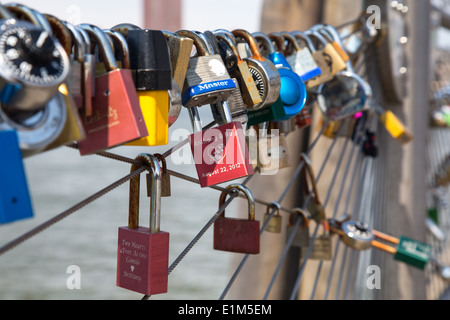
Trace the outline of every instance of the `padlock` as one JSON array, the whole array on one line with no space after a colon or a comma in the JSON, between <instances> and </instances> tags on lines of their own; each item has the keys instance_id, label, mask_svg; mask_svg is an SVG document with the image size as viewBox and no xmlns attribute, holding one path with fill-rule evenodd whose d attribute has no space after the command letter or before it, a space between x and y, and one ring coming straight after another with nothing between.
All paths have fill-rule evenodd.
<instances>
[{"instance_id":1,"label":"padlock","mask_svg":"<svg viewBox=\"0 0 450 320\"><path fill-rule=\"evenodd\" d=\"M54 141L45 147L42 152L47 151L82 140L86 137L81 118L76 104L68 90L67 86L63 84L59 87L59 92L63 95L65 102L64 104L66 108L66 120L63 129L59 135L55 137Z\"/></svg>"},{"instance_id":2,"label":"padlock","mask_svg":"<svg viewBox=\"0 0 450 320\"><path fill-rule=\"evenodd\" d=\"M323 24L317 24L310 29L315 30L316 30L320 33L328 40L344 62L347 63L350 61L350 58L346 51L346 50L343 46L342 39L338 40L334 37L338 36L340 38L338 33L337 32L332 26Z\"/></svg>"},{"instance_id":3,"label":"padlock","mask_svg":"<svg viewBox=\"0 0 450 320\"><path fill-rule=\"evenodd\" d=\"M290 243L292 247L297 247L307 249L309 245L310 241L309 225L309 220L307 215L305 211L299 208L294 208L292 212L289 217L289 221L286 230L286 240L287 242L293 237ZM297 222L297 219L301 219L301 221ZM298 223L298 228L295 227L297 223ZM296 235L292 235L293 232Z\"/></svg>"},{"instance_id":4,"label":"padlock","mask_svg":"<svg viewBox=\"0 0 450 320\"><path fill-rule=\"evenodd\" d=\"M309 246L312 246L309 257L310 260L315 260L328 261L332 260L332 245L329 227L328 221L324 220L321 224L323 229L323 233L319 235L314 238L310 237L310 242ZM302 248L301 253L302 259L306 258L306 255L308 248Z\"/></svg>"},{"instance_id":5,"label":"padlock","mask_svg":"<svg viewBox=\"0 0 450 320\"><path fill-rule=\"evenodd\" d=\"M394 255L394 260L401 261L410 265L423 270L430 259L432 248L429 244L423 243L403 236L399 239L397 238L372 229L365 223L357 221L348 220L340 224L336 223L331 227L331 231L339 234L342 241L350 247L356 250L366 250L372 247L385 251ZM397 246L393 247L378 240L382 240Z\"/></svg>"},{"instance_id":6,"label":"padlock","mask_svg":"<svg viewBox=\"0 0 450 320\"><path fill-rule=\"evenodd\" d=\"M42 109L56 94L60 85L66 80L69 72L69 59L64 49L56 38L52 37L49 32L25 21L14 19L0 21L0 55L3 57L0 62L0 80L1 84L0 97L4 109L31 111Z\"/></svg>"},{"instance_id":7,"label":"padlock","mask_svg":"<svg viewBox=\"0 0 450 320\"><path fill-rule=\"evenodd\" d=\"M245 105L249 109L251 109L258 105L263 101L258 91L258 89L248 66L247 62L242 59L237 49L234 36L231 32L227 32L221 29L214 31L217 38L222 40L232 50L234 54L237 58L237 67L234 73L230 73L230 76L237 79L242 95L242 99Z\"/></svg>"},{"instance_id":8,"label":"padlock","mask_svg":"<svg viewBox=\"0 0 450 320\"><path fill-rule=\"evenodd\" d=\"M339 72L344 70L347 68L347 64L345 62L333 46L322 34L315 30L312 29L305 32L305 34L311 38L315 38L319 45L318 49L329 61L331 75L334 76Z\"/></svg>"},{"instance_id":9,"label":"padlock","mask_svg":"<svg viewBox=\"0 0 450 320\"><path fill-rule=\"evenodd\" d=\"M20 220L32 218L34 214L24 166L17 133L15 130L0 130L0 149L2 153L0 164L0 224L11 223Z\"/></svg>"},{"instance_id":10,"label":"padlock","mask_svg":"<svg viewBox=\"0 0 450 320\"><path fill-rule=\"evenodd\" d=\"M306 107L302 109L302 110L298 115L294 117L296 125L297 125L298 129L301 129L306 128L312 125L312 118L309 109Z\"/></svg>"},{"instance_id":11,"label":"padlock","mask_svg":"<svg viewBox=\"0 0 450 320\"><path fill-rule=\"evenodd\" d=\"M161 163L161 197L170 197L171 195L171 182L170 175L167 170L167 166L166 159L160 154L154 154L153 156L157 158ZM147 174L147 187L148 197L151 197L152 185L152 176L151 174Z\"/></svg>"},{"instance_id":12,"label":"padlock","mask_svg":"<svg viewBox=\"0 0 450 320\"><path fill-rule=\"evenodd\" d=\"M86 83L84 77L85 65L84 67L85 59L85 54L87 50L85 41L83 37L76 27L68 22L64 22L67 28L70 32L71 42L72 40L73 45L71 49L70 62L70 72L66 82L69 91L76 105L79 109L85 108L85 87Z\"/></svg>"},{"instance_id":13,"label":"padlock","mask_svg":"<svg viewBox=\"0 0 450 320\"><path fill-rule=\"evenodd\" d=\"M95 88L96 92L92 103L94 107L93 115L89 117L81 113L86 134L86 138L78 142L79 151L81 155L85 155L122 145L134 140L148 136L148 132L146 126L139 103L139 101L130 70L118 68L113 51L107 38L105 33L97 27L89 24L81 24L80 26L85 30L96 44L108 72L95 79Z\"/></svg>"},{"instance_id":14,"label":"padlock","mask_svg":"<svg viewBox=\"0 0 450 320\"><path fill-rule=\"evenodd\" d=\"M302 48L296 40L294 36L287 32L281 32L281 35L288 43L287 49L290 45L292 48L288 55L285 51L286 59L291 66L294 72L298 74L304 82L306 82L321 75L322 71L315 61L309 48L307 47Z\"/></svg>"},{"instance_id":15,"label":"padlock","mask_svg":"<svg viewBox=\"0 0 450 320\"><path fill-rule=\"evenodd\" d=\"M302 153L299 159L304 161L303 175L305 186L305 195L308 196L312 193L311 198L307 205L307 210L311 215L312 219L318 223L321 223L326 220L326 215L325 210L319 198L317 185L316 184L315 175L312 166L312 164L308 156L304 153ZM307 177L308 175L312 186L312 190L310 192L308 185Z\"/></svg>"},{"instance_id":16,"label":"padlock","mask_svg":"<svg viewBox=\"0 0 450 320\"><path fill-rule=\"evenodd\" d=\"M231 93L230 97L226 100L228 105L228 109L230 113L233 122L239 122L243 124L247 123L248 119L247 114L247 109L243 102L242 95L240 90L238 81L234 77L233 80L236 86ZM219 49L216 37L211 31L205 31L204 33L196 32L207 44L209 50L215 50L210 53L220 54L220 49ZM218 103L211 104L211 110L214 118L216 122L220 125L224 124L223 120L225 117L221 112L220 102L216 102ZM236 61L236 65L234 69L238 66ZM227 66L227 72L229 69ZM224 60L225 66L226 64Z\"/></svg>"},{"instance_id":17,"label":"padlock","mask_svg":"<svg viewBox=\"0 0 450 320\"><path fill-rule=\"evenodd\" d=\"M275 103L279 98L281 86L281 80L280 75L273 63L261 55L256 39L247 31L243 29L236 29L231 32L235 36L236 40L240 39L244 41L248 47L250 52L250 56L243 59L247 64L262 100L262 102L248 109L252 111L262 109Z\"/></svg>"},{"instance_id":18,"label":"padlock","mask_svg":"<svg viewBox=\"0 0 450 320\"><path fill-rule=\"evenodd\" d=\"M91 43L92 43L88 34L86 31L78 26L75 26L76 29L82 37L85 44L85 48L83 68L83 77L82 81L83 89L83 96L84 98L83 103L84 107L83 109L85 116L92 116L93 112L92 100L95 96L95 77L96 57L91 50Z\"/></svg>"},{"instance_id":19,"label":"padlock","mask_svg":"<svg viewBox=\"0 0 450 320\"><path fill-rule=\"evenodd\" d=\"M217 39L211 30L207 30L203 32L194 31L203 37L202 38L206 41L204 42L208 42L207 46L212 53L220 55L225 66L227 71L230 75L236 71L237 65L237 57L229 46L226 45L223 40Z\"/></svg>"},{"instance_id":20,"label":"padlock","mask_svg":"<svg viewBox=\"0 0 450 320\"><path fill-rule=\"evenodd\" d=\"M373 93L370 85L354 72L351 60L345 64L345 69L338 72L332 80L319 86L317 90L318 92L317 100L319 108L325 117L329 120L334 121L338 121L343 119L368 110L371 109ZM343 48L342 42L337 32L333 27L326 28L330 34L334 35L333 39ZM312 32L317 36L317 32Z\"/></svg>"},{"instance_id":21,"label":"padlock","mask_svg":"<svg viewBox=\"0 0 450 320\"><path fill-rule=\"evenodd\" d=\"M152 178L152 187L150 207L150 223L149 228L139 226L139 192L140 176L133 178L130 182L129 213L128 226L118 228L118 234L117 269L117 276L116 285L123 288L147 295L161 294L167 292L168 279L169 233L160 230L161 186L161 172L157 158L151 155L145 154L140 154L136 160L142 161L150 167ZM137 165L132 165L131 173L140 167Z\"/></svg>"},{"instance_id":22,"label":"padlock","mask_svg":"<svg viewBox=\"0 0 450 320\"><path fill-rule=\"evenodd\" d=\"M193 40L189 38L177 35L169 31L161 30L166 38L170 53L172 72L172 88L169 92L170 99L169 114L169 128L173 125L180 115L182 107L182 103L181 90L183 89L187 70L191 54L193 44Z\"/></svg>"},{"instance_id":23,"label":"padlock","mask_svg":"<svg viewBox=\"0 0 450 320\"><path fill-rule=\"evenodd\" d=\"M200 120L197 107L193 106L189 107L189 111L194 129L194 134L190 135L189 139L198 177L202 188L214 185L253 174L253 169L249 161L248 150L245 139L245 135L242 128L242 124L238 122L233 122L228 107L227 102L220 99L228 99L229 95L223 96L218 92L216 87L214 95L217 95L211 103L215 103L218 98L220 103L216 106L220 109L220 114L224 114L223 125L203 131L200 124ZM206 57L211 55L204 40L196 32L190 32L185 30L180 33L193 39L198 51ZM202 61L208 62L214 60L208 59L194 59L196 63ZM221 59L219 55L214 55L217 59ZM199 101L192 103L197 104Z\"/></svg>"},{"instance_id":24,"label":"padlock","mask_svg":"<svg viewBox=\"0 0 450 320\"><path fill-rule=\"evenodd\" d=\"M281 52L277 51L270 38L266 35L260 32L253 33L254 38L262 44L266 48L268 60L270 60L275 66L279 72L281 85L280 86L280 94L278 98L278 102L268 107L277 109L271 112L271 114L276 115L277 118L271 118L262 120L258 111L252 112L249 113L249 122L253 124L269 121L278 121L290 119L296 115L302 110L306 103L307 93L305 85L298 74L292 71L291 67ZM276 36L276 41L284 43L284 39L280 36ZM258 118L258 123L253 119L250 121L251 117Z\"/></svg>"},{"instance_id":25,"label":"padlock","mask_svg":"<svg viewBox=\"0 0 450 320\"><path fill-rule=\"evenodd\" d=\"M285 135L277 129L267 128L268 129L263 129L259 130L258 143L258 167L260 170L261 174L273 174L277 172L281 169L289 168L289 157L287 149L287 143Z\"/></svg>"},{"instance_id":26,"label":"padlock","mask_svg":"<svg viewBox=\"0 0 450 320\"><path fill-rule=\"evenodd\" d=\"M267 223L266 228L265 226L265 231L272 233L281 233L282 223L282 217L280 214L281 207L279 203L273 202L268 206L267 205L267 210L264 216L264 222L263 224L265 225L267 220L270 219ZM273 214L271 218L271 209L275 211L274 216Z\"/></svg>"},{"instance_id":27,"label":"padlock","mask_svg":"<svg viewBox=\"0 0 450 320\"><path fill-rule=\"evenodd\" d=\"M31 112L4 110L2 104L0 107L0 130L16 130L19 138L19 144L23 158L32 156L44 151L46 147L55 141L59 137L65 126L67 117L67 111L66 102L63 94L59 92L48 102L43 109Z\"/></svg>"},{"instance_id":28,"label":"padlock","mask_svg":"<svg viewBox=\"0 0 450 320\"><path fill-rule=\"evenodd\" d=\"M189 67L187 71L185 84L182 90L182 99L184 107L189 108L212 104L217 102L224 101L231 95L232 90L236 88L235 82L231 79L219 54L213 54L209 51L206 43L195 33L187 30L179 30L175 34L188 37L194 40L194 44L197 51L197 56L191 58L189 62ZM200 38L197 40L193 37Z\"/></svg>"},{"instance_id":29,"label":"padlock","mask_svg":"<svg viewBox=\"0 0 450 320\"><path fill-rule=\"evenodd\" d=\"M244 186L236 184L234 184L225 188L229 191L242 192L246 196L248 203L248 219L230 218L225 217L225 210L214 222L213 248L216 250L247 254L259 254L260 250L260 222L255 219L255 202L252 194L248 188ZM223 191L220 197L219 209L225 202L228 191Z\"/></svg>"},{"instance_id":30,"label":"padlock","mask_svg":"<svg viewBox=\"0 0 450 320\"><path fill-rule=\"evenodd\" d=\"M143 116L147 127L148 135L140 139L131 142L126 145L131 146L156 146L168 144L168 128L170 100L169 92L172 88L172 79L171 60L168 46L166 38L161 30L139 29L133 29L124 34L129 50L130 64Z\"/></svg>"},{"instance_id":31,"label":"padlock","mask_svg":"<svg viewBox=\"0 0 450 320\"><path fill-rule=\"evenodd\" d=\"M388 110L379 115L379 119L385 128L393 138L397 140L402 144L407 144L413 140L414 138L413 134L411 133L392 111Z\"/></svg>"}]
</instances>

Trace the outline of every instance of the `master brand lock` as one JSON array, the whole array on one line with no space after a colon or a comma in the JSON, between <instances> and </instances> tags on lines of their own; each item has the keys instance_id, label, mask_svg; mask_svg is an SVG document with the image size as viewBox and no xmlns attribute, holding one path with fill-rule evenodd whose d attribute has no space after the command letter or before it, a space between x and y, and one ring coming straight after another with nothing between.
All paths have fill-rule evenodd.
<instances>
[{"instance_id":1,"label":"master brand lock","mask_svg":"<svg viewBox=\"0 0 450 320\"><path fill-rule=\"evenodd\" d=\"M241 185L234 184L227 187L228 191L234 190L235 191L244 193L248 202L248 219L229 218L225 217L225 211L218 217L214 223L214 249L224 251L248 254L259 254L260 250L260 222L255 220L255 201L249 189ZM220 195L219 208L224 204L228 192L226 190Z\"/></svg>"},{"instance_id":2,"label":"master brand lock","mask_svg":"<svg viewBox=\"0 0 450 320\"><path fill-rule=\"evenodd\" d=\"M108 72L100 76L95 78L95 96L92 102L94 108L92 116L87 116L81 113L87 138L78 142L79 150L81 155L85 155L93 153L118 146L137 139L148 136L147 130L130 70L126 69L119 69L112 49L108 39L105 33L97 27L83 23L81 27L88 33L91 38L97 45L105 67Z\"/></svg>"},{"instance_id":3,"label":"master brand lock","mask_svg":"<svg viewBox=\"0 0 450 320\"><path fill-rule=\"evenodd\" d=\"M18 138L16 130L7 130L5 131L0 131L0 150L2 150L2 155L0 159L0 224L4 224L33 217L33 210L24 167Z\"/></svg>"},{"instance_id":4,"label":"master brand lock","mask_svg":"<svg viewBox=\"0 0 450 320\"><path fill-rule=\"evenodd\" d=\"M236 88L235 82L231 79L219 54L213 54L209 49L206 44L198 35L193 32L185 30L178 30L176 34L194 39L194 44L197 51L197 56L191 57L186 75L186 79L184 87L182 90L182 103L184 107L188 108L211 104L226 100L231 94L232 90Z\"/></svg>"},{"instance_id":5,"label":"master brand lock","mask_svg":"<svg viewBox=\"0 0 450 320\"><path fill-rule=\"evenodd\" d=\"M150 207L150 227L148 228L139 226L139 195L140 175L130 181L129 218L128 227L119 227L118 236L117 271L117 286L140 293L147 295L167 293L168 273L169 243L169 233L160 230L161 184L161 172L157 158L151 155L145 154L141 154L136 159L144 162L151 168L152 180L152 187ZM137 170L140 166L132 165L131 172Z\"/></svg>"}]
</instances>

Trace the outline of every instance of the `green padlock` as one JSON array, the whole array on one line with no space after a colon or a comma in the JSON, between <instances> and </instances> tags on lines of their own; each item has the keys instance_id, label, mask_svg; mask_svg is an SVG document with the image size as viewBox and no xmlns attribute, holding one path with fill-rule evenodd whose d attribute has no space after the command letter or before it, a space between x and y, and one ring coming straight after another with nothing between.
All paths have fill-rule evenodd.
<instances>
[{"instance_id":1,"label":"green padlock","mask_svg":"<svg viewBox=\"0 0 450 320\"><path fill-rule=\"evenodd\" d=\"M430 259L432 248L429 244L427 244L402 236L398 245L394 258L395 260L404 262L410 265L418 268L423 270Z\"/></svg>"}]
</instances>

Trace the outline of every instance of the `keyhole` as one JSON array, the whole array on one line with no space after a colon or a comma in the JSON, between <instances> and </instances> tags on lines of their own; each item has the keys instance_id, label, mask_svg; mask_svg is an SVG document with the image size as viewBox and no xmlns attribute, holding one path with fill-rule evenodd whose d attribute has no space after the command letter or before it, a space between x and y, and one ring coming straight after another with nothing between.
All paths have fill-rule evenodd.
<instances>
[{"instance_id":1,"label":"keyhole","mask_svg":"<svg viewBox=\"0 0 450 320\"><path fill-rule=\"evenodd\" d=\"M109 96L110 94L110 90L108 89L107 88L104 92L104 96Z\"/></svg>"},{"instance_id":2,"label":"keyhole","mask_svg":"<svg viewBox=\"0 0 450 320\"><path fill-rule=\"evenodd\" d=\"M16 197L12 197L11 199L11 203L14 204L15 204L19 201L18 200Z\"/></svg>"}]
</instances>

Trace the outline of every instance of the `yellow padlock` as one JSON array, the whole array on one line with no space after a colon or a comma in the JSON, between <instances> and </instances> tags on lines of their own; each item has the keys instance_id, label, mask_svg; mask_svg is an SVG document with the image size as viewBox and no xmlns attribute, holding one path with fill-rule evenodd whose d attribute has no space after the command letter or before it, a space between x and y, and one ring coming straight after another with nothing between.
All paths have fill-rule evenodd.
<instances>
[{"instance_id":1,"label":"yellow padlock","mask_svg":"<svg viewBox=\"0 0 450 320\"><path fill-rule=\"evenodd\" d=\"M403 144L407 144L413 140L413 136L411 132L407 130L403 123L389 110L382 113L379 117L379 119L391 136Z\"/></svg>"}]
</instances>

